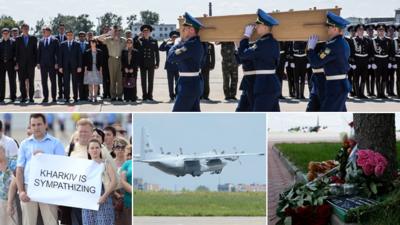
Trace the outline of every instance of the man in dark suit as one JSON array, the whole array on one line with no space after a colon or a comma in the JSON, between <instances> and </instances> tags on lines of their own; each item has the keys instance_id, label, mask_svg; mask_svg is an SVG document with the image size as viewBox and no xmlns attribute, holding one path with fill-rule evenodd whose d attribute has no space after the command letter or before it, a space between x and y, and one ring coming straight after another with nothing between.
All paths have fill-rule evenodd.
<instances>
[{"instance_id":1,"label":"man in dark suit","mask_svg":"<svg viewBox=\"0 0 400 225\"><path fill-rule=\"evenodd\" d=\"M72 76L72 85L74 102L77 103L78 101L78 87L77 74L82 72L82 56L80 46L78 42L74 41L74 35L72 31L67 31L67 40L60 44L58 61L59 65L59 71L63 74L64 82L64 91L65 103L69 103L70 97L70 80Z\"/></svg>"},{"instance_id":2,"label":"man in dark suit","mask_svg":"<svg viewBox=\"0 0 400 225\"><path fill-rule=\"evenodd\" d=\"M10 38L10 33L8 28L2 28L2 37L0 40L0 103L4 103L5 94L6 88L5 79L6 81L6 72L8 73L8 77L10 89L10 94L11 102L14 102L16 98L16 75L14 66L15 64L14 56L15 52L15 41Z\"/></svg>"},{"instance_id":3,"label":"man in dark suit","mask_svg":"<svg viewBox=\"0 0 400 225\"><path fill-rule=\"evenodd\" d=\"M63 99L64 89L63 78L63 74L58 71L57 70L58 95L58 99ZM59 34L55 36L59 43L60 46L61 44L61 43L67 40L67 38L65 34L65 25L63 24L59 24L58 33Z\"/></svg>"},{"instance_id":4,"label":"man in dark suit","mask_svg":"<svg viewBox=\"0 0 400 225\"><path fill-rule=\"evenodd\" d=\"M88 85L85 85L84 82L84 71L82 70L78 75L77 80L78 84L79 100L83 101L87 101L88 99ZM90 47L87 41L86 40L86 34L84 31L80 31L79 34L79 44L82 56L82 59L86 49L88 49Z\"/></svg>"},{"instance_id":5,"label":"man in dark suit","mask_svg":"<svg viewBox=\"0 0 400 225\"><path fill-rule=\"evenodd\" d=\"M58 56L59 43L57 39L51 36L51 27L44 27L43 38L40 40L38 48L38 63L37 67L41 70L41 80L44 98L42 103L48 103L49 101L48 97L49 93L48 86L48 78L50 78L51 87L51 91L52 103L56 103L57 88L56 75L56 71L58 68L57 58Z\"/></svg>"},{"instance_id":6,"label":"man in dark suit","mask_svg":"<svg viewBox=\"0 0 400 225\"><path fill-rule=\"evenodd\" d=\"M27 93L27 88L29 91L29 103L34 103L33 97L34 93L34 81L35 69L37 57L37 38L28 34L29 30L29 25L23 24L21 27L22 33L23 34L16 39L16 49L15 53L16 59L16 67L19 72L19 77L21 96L21 104L27 101L28 94Z\"/></svg>"}]
</instances>

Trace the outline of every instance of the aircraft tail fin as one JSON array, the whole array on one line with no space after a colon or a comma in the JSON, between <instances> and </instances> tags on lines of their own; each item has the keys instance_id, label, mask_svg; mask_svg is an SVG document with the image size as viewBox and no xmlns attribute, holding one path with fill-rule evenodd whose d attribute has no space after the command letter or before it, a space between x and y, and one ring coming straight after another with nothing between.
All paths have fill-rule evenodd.
<instances>
[{"instance_id":1,"label":"aircraft tail fin","mask_svg":"<svg viewBox=\"0 0 400 225\"><path fill-rule=\"evenodd\" d=\"M141 145L141 160L146 160L156 158L158 155L153 147L151 143L150 136L146 131L144 127L142 128Z\"/></svg>"}]
</instances>

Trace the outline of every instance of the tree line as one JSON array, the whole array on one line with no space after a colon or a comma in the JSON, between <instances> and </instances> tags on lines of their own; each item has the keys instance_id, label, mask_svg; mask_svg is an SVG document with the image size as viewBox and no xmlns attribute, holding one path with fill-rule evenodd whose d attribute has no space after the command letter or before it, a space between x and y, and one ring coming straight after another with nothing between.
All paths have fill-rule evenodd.
<instances>
[{"instance_id":1,"label":"tree line","mask_svg":"<svg viewBox=\"0 0 400 225\"><path fill-rule=\"evenodd\" d=\"M97 26L90 19L88 14L83 14L76 16L66 15L59 13L56 17L52 18L47 21L43 18L37 21L35 25L30 24L31 30L34 35L39 36L41 35L41 30L45 25L50 26L53 31L56 32L60 23L64 24L67 30L71 30L77 33L80 31L88 32L89 31L94 31L98 32L102 27L107 26L112 26L117 25L125 29L129 29L133 24L137 23L154 25L159 23L159 14L148 10L140 12L140 20L138 20L138 16L135 14L130 15L125 18L126 22L124 27L123 24L123 17L112 12L108 12L101 16L96 18ZM12 16L4 15L0 15L0 30L6 27L10 29L14 27L19 27L25 22L22 20L15 20Z\"/></svg>"}]
</instances>

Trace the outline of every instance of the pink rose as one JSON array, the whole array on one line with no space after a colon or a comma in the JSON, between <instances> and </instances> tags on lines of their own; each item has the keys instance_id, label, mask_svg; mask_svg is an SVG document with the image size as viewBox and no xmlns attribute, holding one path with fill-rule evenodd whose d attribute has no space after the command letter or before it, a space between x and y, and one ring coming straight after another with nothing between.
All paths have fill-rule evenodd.
<instances>
[{"instance_id":1,"label":"pink rose","mask_svg":"<svg viewBox=\"0 0 400 225\"><path fill-rule=\"evenodd\" d=\"M375 154L375 160L377 165L380 164L382 164L386 166L388 163L386 158L379 153L377 151Z\"/></svg>"},{"instance_id":2,"label":"pink rose","mask_svg":"<svg viewBox=\"0 0 400 225\"><path fill-rule=\"evenodd\" d=\"M382 176L386 168L387 167L381 164L379 164L375 167L375 171L374 171L376 176L378 177Z\"/></svg>"},{"instance_id":3,"label":"pink rose","mask_svg":"<svg viewBox=\"0 0 400 225\"><path fill-rule=\"evenodd\" d=\"M365 175L369 176L373 174L374 172L375 166L367 164L362 167L362 168Z\"/></svg>"}]
</instances>

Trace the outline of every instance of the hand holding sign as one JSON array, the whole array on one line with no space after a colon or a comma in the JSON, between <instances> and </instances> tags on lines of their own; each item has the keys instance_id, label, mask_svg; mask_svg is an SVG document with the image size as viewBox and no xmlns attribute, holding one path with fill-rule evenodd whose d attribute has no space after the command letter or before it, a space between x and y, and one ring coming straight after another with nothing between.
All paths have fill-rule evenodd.
<instances>
[{"instance_id":1,"label":"hand holding sign","mask_svg":"<svg viewBox=\"0 0 400 225\"><path fill-rule=\"evenodd\" d=\"M25 191L23 191L19 193L19 197L21 201L25 202L29 202L30 200L30 199Z\"/></svg>"}]
</instances>

